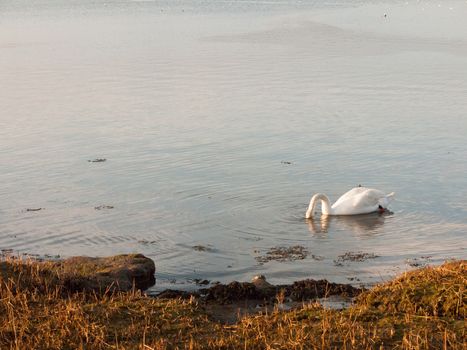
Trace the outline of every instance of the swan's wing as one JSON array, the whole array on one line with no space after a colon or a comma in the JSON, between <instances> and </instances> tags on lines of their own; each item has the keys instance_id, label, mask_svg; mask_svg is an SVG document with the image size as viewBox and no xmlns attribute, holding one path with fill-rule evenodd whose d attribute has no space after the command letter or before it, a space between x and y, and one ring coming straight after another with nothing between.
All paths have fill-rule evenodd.
<instances>
[{"instance_id":1,"label":"swan's wing","mask_svg":"<svg viewBox=\"0 0 467 350\"><path fill-rule=\"evenodd\" d=\"M364 192L366 192L368 189L364 187L355 187L342 195L333 205L332 207L337 206L339 206L349 201L354 201L356 197Z\"/></svg>"},{"instance_id":2,"label":"swan's wing","mask_svg":"<svg viewBox=\"0 0 467 350\"><path fill-rule=\"evenodd\" d=\"M354 199L354 206L368 207L372 206L370 207L376 206L376 209L377 208L381 199L385 197L385 194L381 191L373 189L367 189L367 190L361 193L357 196Z\"/></svg>"},{"instance_id":3,"label":"swan's wing","mask_svg":"<svg viewBox=\"0 0 467 350\"><path fill-rule=\"evenodd\" d=\"M380 199L385 197L384 193L378 190L371 189L360 187L351 190L346 193L342 196L333 204L332 208L335 215L352 215L370 213L378 210L379 203Z\"/></svg>"}]
</instances>

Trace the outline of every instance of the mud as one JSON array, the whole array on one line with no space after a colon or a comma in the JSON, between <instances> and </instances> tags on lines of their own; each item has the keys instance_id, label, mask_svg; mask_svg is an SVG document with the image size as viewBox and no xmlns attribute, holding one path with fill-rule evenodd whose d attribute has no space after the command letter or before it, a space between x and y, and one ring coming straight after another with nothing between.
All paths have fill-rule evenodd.
<instances>
[{"instance_id":1,"label":"mud","mask_svg":"<svg viewBox=\"0 0 467 350\"><path fill-rule=\"evenodd\" d=\"M299 281L289 285L270 285L263 276L257 276L251 282L239 282L235 281L228 284L217 284L211 287L189 292L174 290L166 290L156 295L155 298L174 299L192 299L204 307L212 317L218 321L228 324L236 322L243 316L265 312L269 312L275 309L283 310L301 306L303 302L316 301L323 305L328 301L336 297L340 305L350 305L353 298L365 290L346 284L331 283L325 280L314 280L310 279Z\"/></svg>"},{"instance_id":2,"label":"mud","mask_svg":"<svg viewBox=\"0 0 467 350\"><path fill-rule=\"evenodd\" d=\"M190 292L177 290L167 289L156 295L157 298L170 299L189 299L193 297L197 297L200 295Z\"/></svg>"},{"instance_id":3,"label":"mud","mask_svg":"<svg viewBox=\"0 0 467 350\"><path fill-rule=\"evenodd\" d=\"M316 280L309 279L295 282L291 285L283 286L286 297L294 301L304 301L336 295L346 297L354 297L361 293L363 289L354 287L348 284L340 284L328 282L327 280Z\"/></svg>"}]
</instances>

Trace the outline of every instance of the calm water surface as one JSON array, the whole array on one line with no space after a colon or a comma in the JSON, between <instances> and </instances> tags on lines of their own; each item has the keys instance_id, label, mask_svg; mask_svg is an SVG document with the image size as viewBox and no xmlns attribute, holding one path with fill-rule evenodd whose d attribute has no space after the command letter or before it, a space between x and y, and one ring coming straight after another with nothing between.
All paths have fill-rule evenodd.
<instances>
[{"instance_id":1,"label":"calm water surface","mask_svg":"<svg viewBox=\"0 0 467 350\"><path fill-rule=\"evenodd\" d=\"M157 290L165 288L192 288L195 277L214 281L249 280L255 274L264 273L273 284L307 278L325 278L338 282L374 283L411 268L410 264L438 263L451 258L467 258L467 98L467 2L449 2L291 1L51 1L2 0L0 7L0 248L19 254L101 256L138 251L156 260ZM312 193L324 192L333 200L358 183L397 194L390 214L305 221L304 213ZM303 246L310 254L301 261L259 263L255 258L265 255L272 247ZM345 252L365 252L379 256L364 262L337 262ZM107 158L106 163L87 162L96 158ZM101 204L114 207L96 210Z\"/></svg>"}]
</instances>

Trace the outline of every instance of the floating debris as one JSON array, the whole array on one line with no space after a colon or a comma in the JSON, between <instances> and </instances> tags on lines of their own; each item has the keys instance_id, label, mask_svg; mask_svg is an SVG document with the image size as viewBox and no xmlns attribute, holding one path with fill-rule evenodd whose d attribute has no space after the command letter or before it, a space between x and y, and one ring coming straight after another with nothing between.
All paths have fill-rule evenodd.
<instances>
[{"instance_id":1,"label":"floating debris","mask_svg":"<svg viewBox=\"0 0 467 350\"><path fill-rule=\"evenodd\" d=\"M293 163L289 161L281 161L281 164L287 165L291 165Z\"/></svg>"},{"instance_id":2,"label":"floating debris","mask_svg":"<svg viewBox=\"0 0 467 350\"><path fill-rule=\"evenodd\" d=\"M196 245L192 247L193 250L201 252L211 252L214 250L211 248L206 246L200 245Z\"/></svg>"},{"instance_id":3,"label":"floating debris","mask_svg":"<svg viewBox=\"0 0 467 350\"><path fill-rule=\"evenodd\" d=\"M406 264L412 267L425 267L431 263L431 256L420 256L419 258L407 259L405 260Z\"/></svg>"},{"instance_id":4,"label":"floating debris","mask_svg":"<svg viewBox=\"0 0 467 350\"><path fill-rule=\"evenodd\" d=\"M320 261L324 260L324 257L322 256L312 254L311 257L313 260Z\"/></svg>"},{"instance_id":5,"label":"floating debris","mask_svg":"<svg viewBox=\"0 0 467 350\"><path fill-rule=\"evenodd\" d=\"M94 207L95 210L113 209L114 209L114 206L108 205L102 205Z\"/></svg>"},{"instance_id":6,"label":"floating debris","mask_svg":"<svg viewBox=\"0 0 467 350\"><path fill-rule=\"evenodd\" d=\"M263 238L259 237L255 236L257 237L246 237L242 238L243 240L250 241L255 241L255 242L263 240Z\"/></svg>"},{"instance_id":7,"label":"floating debris","mask_svg":"<svg viewBox=\"0 0 467 350\"><path fill-rule=\"evenodd\" d=\"M89 160L88 161L88 162L97 163L104 162L108 159L104 158L95 158L97 159Z\"/></svg>"},{"instance_id":8,"label":"floating debris","mask_svg":"<svg viewBox=\"0 0 467 350\"><path fill-rule=\"evenodd\" d=\"M334 264L337 266L343 266L343 262L361 262L365 261L369 259L373 259L378 257L380 256L373 254L375 253L354 252L346 252L345 254L339 255L337 260L334 260Z\"/></svg>"},{"instance_id":9,"label":"floating debris","mask_svg":"<svg viewBox=\"0 0 467 350\"><path fill-rule=\"evenodd\" d=\"M46 208L28 208L27 207L26 212L35 212L40 211Z\"/></svg>"},{"instance_id":10,"label":"floating debris","mask_svg":"<svg viewBox=\"0 0 467 350\"><path fill-rule=\"evenodd\" d=\"M204 285L208 285L210 282L210 281L206 279L202 279L196 278L192 280L196 285L200 286Z\"/></svg>"},{"instance_id":11,"label":"floating debris","mask_svg":"<svg viewBox=\"0 0 467 350\"><path fill-rule=\"evenodd\" d=\"M44 256L43 257L48 260L56 260L61 258L59 254L54 255L48 254L44 254Z\"/></svg>"},{"instance_id":12,"label":"floating debris","mask_svg":"<svg viewBox=\"0 0 467 350\"><path fill-rule=\"evenodd\" d=\"M8 256L14 253L13 249L9 248L2 248L4 249L0 249L0 256Z\"/></svg>"},{"instance_id":13,"label":"floating debris","mask_svg":"<svg viewBox=\"0 0 467 350\"><path fill-rule=\"evenodd\" d=\"M308 251L302 246L296 245L298 246L286 247L274 247L269 250L266 254L267 255L255 257L255 260L262 264L266 263L270 261L276 261L281 262L301 260L305 259L308 255Z\"/></svg>"},{"instance_id":14,"label":"floating debris","mask_svg":"<svg viewBox=\"0 0 467 350\"><path fill-rule=\"evenodd\" d=\"M362 281L357 277L347 277L347 280L354 282L354 281L358 282Z\"/></svg>"},{"instance_id":15,"label":"floating debris","mask_svg":"<svg viewBox=\"0 0 467 350\"><path fill-rule=\"evenodd\" d=\"M158 242L156 240L150 241L143 239L144 240L140 240L137 242L144 245L148 245L155 244Z\"/></svg>"}]
</instances>

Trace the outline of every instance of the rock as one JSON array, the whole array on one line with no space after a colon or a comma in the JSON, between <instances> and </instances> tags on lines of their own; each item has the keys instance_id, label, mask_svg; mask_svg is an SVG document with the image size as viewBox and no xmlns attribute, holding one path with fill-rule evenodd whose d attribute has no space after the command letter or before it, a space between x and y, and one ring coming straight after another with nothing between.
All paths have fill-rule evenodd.
<instances>
[{"instance_id":1,"label":"rock","mask_svg":"<svg viewBox=\"0 0 467 350\"><path fill-rule=\"evenodd\" d=\"M266 277L263 275L257 275L255 276L254 276L251 283L259 290L268 292L273 289L275 290L275 286L266 281Z\"/></svg>"},{"instance_id":2,"label":"rock","mask_svg":"<svg viewBox=\"0 0 467 350\"><path fill-rule=\"evenodd\" d=\"M206 279L202 279L196 278L192 280L194 281L193 282L197 285L201 286L202 285L207 285L211 282L210 281Z\"/></svg>"},{"instance_id":3,"label":"rock","mask_svg":"<svg viewBox=\"0 0 467 350\"><path fill-rule=\"evenodd\" d=\"M126 254L116 256L99 258L78 256L69 258L65 260L55 263L57 268L63 273L64 285L69 291L127 291L131 290L134 286L138 289L145 289L155 284L155 265L153 261L141 254Z\"/></svg>"}]
</instances>

